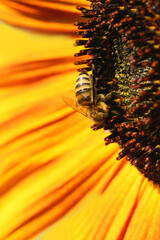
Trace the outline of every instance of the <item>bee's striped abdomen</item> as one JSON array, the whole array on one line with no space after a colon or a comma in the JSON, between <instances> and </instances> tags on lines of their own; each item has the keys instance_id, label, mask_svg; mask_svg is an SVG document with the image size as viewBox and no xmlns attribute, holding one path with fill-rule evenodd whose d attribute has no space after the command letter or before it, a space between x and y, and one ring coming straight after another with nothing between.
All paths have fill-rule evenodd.
<instances>
[{"instance_id":1,"label":"bee's striped abdomen","mask_svg":"<svg viewBox=\"0 0 160 240\"><path fill-rule=\"evenodd\" d=\"M90 77L87 72L82 72L78 77L76 81L75 91L77 103L82 106L88 106L90 105L92 101L91 90L91 81Z\"/></svg>"}]
</instances>

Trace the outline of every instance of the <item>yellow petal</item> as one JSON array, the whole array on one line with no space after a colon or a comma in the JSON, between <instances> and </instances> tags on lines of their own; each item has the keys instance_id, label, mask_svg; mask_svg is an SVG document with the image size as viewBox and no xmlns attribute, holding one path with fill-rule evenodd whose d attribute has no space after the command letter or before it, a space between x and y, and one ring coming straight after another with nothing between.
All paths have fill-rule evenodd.
<instances>
[{"instance_id":1,"label":"yellow petal","mask_svg":"<svg viewBox=\"0 0 160 240\"><path fill-rule=\"evenodd\" d=\"M80 50L73 46L74 40L70 37L62 35L45 35L33 33L15 28L5 24L1 23L0 27L1 33L0 56L0 65L1 69L0 74L3 70L3 74L8 72L6 71L13 71L13 67L16 72L24 70L23 69L26 63L25 70L27 70L27 64L29 64L29 68L36 69L35 62L39 63L39 68L41 67L40 64L45 66L49 66L49 61L56 58L65 58L63 57L71 58L72 64L74 67L73 60L73 56L75 52ZM46 65L42 64L46 62ZM18 68L21 66L21 69ZM56 63L54 60L54 64ZM18 67L16 67L18 63ZM9 65L13 65L12 67Z\"/></svg>"},{"instance_id":2,"label":"yellow petal","mask_svg":"<svg viewBox=\"0 0 160 240\"><path fill-rule=\"evenodd\" d=\"M91 192L86 195L76 207L61 220L49 228L33 239L35 240L39 238L44 240L57 238L57 240L62 239L79 240L88 239L86 240L119 239L123 239L123 235L125 232L127 220L129 220L132 212L137 202L137 197L141 188L142 184L142 176L140 176L137 170L131 168L131 166L122 164L121 166L115 162L115 154L110 161L112 161L112 165L98 184ZM136 238L129 238L133 240ZM61 228L64 231L60 231ZM104 191L104 186L106 187Z\"/></svg>"},{"instance_id":3,"label":"yellow petal","mask_svg":"<svg viewBox=\"0 0 160 240\"><path fill-rule=\"evenodd\" d=\"M0 143L0 153L3 163L0 168L1 178L1 224L2 230L0 234L1 239L5 238L10 239L26 239L35 235L65 214L87 194L90 189L96 185L110 168L112 163L109 159L118 147L114 145L108 149L106 158L106 147L104 146L103 139L106 134L102 131L95 133L89 129L90 122L78 113L74 114L72 110L63 103L61 99L61 92L73 87L74 81L77 75L71 55L66 55L64 49L71 46L66 44L68 39L68 43L73 39L69 38L61 40L62 36L59 41L63 42L63 46L57 44L52 58L45 58L42 51L42 55L40 59L19 63L2 67L1 76L2 81L0 121L1 136ZM17 47L20 43L21 39L19 37L17 41ZM58 58L57 53L58 51L60 56L64 56ZM8 56L8 62L12 61ZM41 49L39 49L39 56L41 52ZM57 37L53 43L56 43Z\"/></svg>"},{"instance_id":4,"label":"yellow petal","mask_svg":"<svg viewBox=\"0 0 160 240\"><path fill-rule=\"evenodd\" d=\"M127 230L125 240L129 240L132 235L133 240L137 235L139 240L145 240L154 239L158 240L160 236L159 233L159 222L160 208L159 195L158 190L157 190L152 187L147 187L144 192L142 196L139 197L138 205L136 207L134 212L132 216L132 218Z\"/></svg>"}]
</instances>

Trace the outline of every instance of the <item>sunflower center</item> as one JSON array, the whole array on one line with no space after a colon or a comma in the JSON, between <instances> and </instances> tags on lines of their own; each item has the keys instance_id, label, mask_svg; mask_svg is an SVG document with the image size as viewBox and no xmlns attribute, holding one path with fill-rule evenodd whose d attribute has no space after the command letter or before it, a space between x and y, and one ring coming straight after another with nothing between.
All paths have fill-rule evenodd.
<instances>
[{"instance_id":1,"label":"sunflower center","mask_svg":"<svg viewBox=\"0 0 160 240\"><path fill-rule=\"evenodd\" d=\"M77 56L88 55L89 59L76 62L78 65L84 64L86 65L78 71L91 71L93 78L93 92L99 96L103 95L106 105L109 106L109 111L102 127L110 130L111 134L105 140L106 145L113 142L117 142L121 146L121 151L116 159L119 160L125 156L131 164L136 166L141 173L156 184L160 185L160 144L159 140L160 134L160 42L160 34L159 30L160 22L160 7L155 0L124 0L118 1L114 0L96 1L91 0L91 5L89 9L78 7L82 14L82 17L88 18L88 21L75 23L80 31L76 32L82 37L76 41L75 45L83 45L85 48L75 55Z\"/></svg>"}]
</instances>

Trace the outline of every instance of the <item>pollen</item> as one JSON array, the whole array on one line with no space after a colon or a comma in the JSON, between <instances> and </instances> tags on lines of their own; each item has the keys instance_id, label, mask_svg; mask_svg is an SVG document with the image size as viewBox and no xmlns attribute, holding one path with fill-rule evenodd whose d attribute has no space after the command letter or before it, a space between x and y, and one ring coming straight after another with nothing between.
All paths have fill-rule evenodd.
<instances>
[{"instance_id":1,"label":"pollen","mask_svg":"<svg viewBox=\"0 0 160 240\"><path fill-rule=\"evenodd\" d=\"M118 161L124 157L142 173L147 179L155 184L160 186L160 13L160 6L159 1L155 0L97 0L89 0L91 4L89 9L78 6L77 9L81 12L82 22L75 23L78 29L77 34L81 37L75 41L75 46L83 45L83 49L78 53L75 54L76 57L85 56L85 61L76 61L76 64L81 66L77 71L89 71L94 77L95 81L93 87L95 87L105 95L110 94L114 95L107 103L110 107L110 113L103 127L105 129L110 130L110 135L105 138L105 145L115 142L120 145L121 150L117 158ZM86 56L89 56L87 61Z\"/></svg>"}]
</instances>

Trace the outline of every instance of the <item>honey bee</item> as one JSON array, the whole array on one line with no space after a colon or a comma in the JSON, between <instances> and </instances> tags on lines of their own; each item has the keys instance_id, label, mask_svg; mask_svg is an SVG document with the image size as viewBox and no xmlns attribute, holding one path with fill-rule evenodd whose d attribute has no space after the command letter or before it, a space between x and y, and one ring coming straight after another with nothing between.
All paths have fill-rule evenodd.
<instances>
[{"instance_id":1,"label":"honey bee","mask_svg":"<svg viewBox=\"0 0 160 240\"><path fill-rule=\"evenodd\" d=\"M68 105L85 116L91 119L94 123L91 127L95 130L96 130L103 127L108 116L110 107L106 104L106 96L103 94L97 94L96 88L93 85L93 75L89 75L86 71L82 71L84 72L80 73L76 81L75 90L75 92L73 91L67 94L62 96L63 101Z\"/></svg>"}]
</instances>

